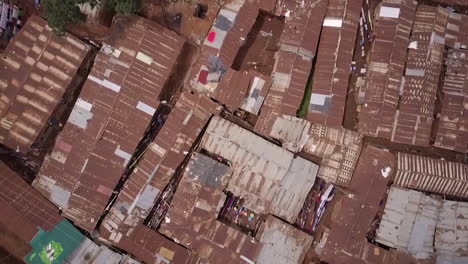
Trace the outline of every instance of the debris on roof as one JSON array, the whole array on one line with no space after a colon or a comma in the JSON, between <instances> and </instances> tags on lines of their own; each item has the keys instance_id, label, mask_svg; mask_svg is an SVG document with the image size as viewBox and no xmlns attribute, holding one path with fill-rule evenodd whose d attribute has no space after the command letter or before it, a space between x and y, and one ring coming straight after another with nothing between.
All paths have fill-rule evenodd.
<instances>
[{"instance_id":1,"label":"debris on roof","mask_svg":"<svg viewBox=\"0 0 468 264\"><path fill-rule=\"evenodd\" d=\"M37 189L63 210L63 215L74 221L76 225L88 231L93 230L106 206L114 188L119 181L138 143L148 127L159 104L158 98L176 62L184 41L180 36L151 21L136 17L117 17L112 25L110 39L102 48L97 56L96 61L66 124L60 134L51 153L47 155L44 163L33 185Z\"/></svg>"},{"instance_id":2,"label":"debris on roof","mask_svg":"<svg viewBox=\"0 0 468 264\"><path fill-rule=\"evenodd\" d=\"M142 156L142 159L131 174L103 222L101 228L101 235L116 245L120 245L119 241L127 239L131 234L134 228L145 220L154 206L158 198L172 177L176 169L181 165L192 146L211 116L218 112L218 106L207 97L203 95L195 95L188 93L183 93L169 115L163 126Z\"/></svg>"},{"instance_id":3,"label":"debris on roof","mask_svg":"<svg viewBox=\"0 0 468 264\"><path fill-rule=\"evenodd\" d=\"M409 40L416 9L416 3L412 0L404 0L397 4L390 0L384 0L381 5L380 9L391 8L398 10L398 16L394 17L389 17L381 14L375 22L374 29L374 39L370 55L370 59L366 77L366 83L361 92L364 104L358 116L358 130L365 135L375 136L390 139L392 134L395 115L397 109L400 91L407 55Z\"/></svg>"},{"instance_id":4,"label":"debris on roof","mask_svg":"<svg viewBox=\"0 0 468 264\"><path fill-rule=\"evenodd\" d=\"M312 83L312 92L307 119L313 123L335 127L341 126L343 121L348 86L351 70L351 65L362 5L362 0L330 0L325 16L320 38Z\"/></svg>"},{"instance_id":5,"label":"debris on roof","mask_svg":"<svg viewBox=\"0 0 468 264\"><path fill-rule=\"evenodd\" d=\"M244 206L258 213L271 213L293 223L301 209L308 192L314 183L318 168L317 165L300 157L294 157L293 153L267 141L247 130L242 128L237 125L219 117L214 117L210 123L200 145L202 149L219 156L231 162L234 171L227 189L235 195L245 198Z\"/></svg>"},{"instance_id":6,"label":"debris on roof","mask_svg":"<svg viewBox=\"0 0 468 264\"><path fill-rule=\"evenodd\" d=\"M468 166L460 163L403 153L397 153L398 166L394 185L414 189L422 191L447 195L462 198L468 198Z\"/></svg>"},{"instance_id":7,"label":"debris on roof","mask_svg":"<svg viewBox=\"0 0 468 264\"><path fill-rule=\"evenodd\" d=\"M434 112L439 76L442 70L443 56L445 46L445 32L449 11L440 7L422 6L421 4L417 9L410 42L417 42L417 48L413 49L409 49L403 85L400 94L400 99L399 108L396 113L391 140L395 142L423 146L428 146L430 141Z\"/></svg>"},{"instance_id":8,"label":"debris on roof","mask_svg":"<svg viewBox=\"0 0 468 264\"><path fill-rule=\"evenodd\" d=\"M32 16L21 30L9 44L0 61L0 143L20 152L25 153L31 150L33 144L43 140L44 131L56 123L63 111L63 107L71 98L73 93L77 88L77 81L80 77L78 73L82 64L90 51L90 47L69 34L64 37L56 37L45 20L36 16Z\"/></svg>"},{"instance_id":9,"label":"debris on roof","mask_svg":"<svg viewBox=\"0 0 468 264\"><path fill-rule=\"evenodd\" d=\"M349 186L350 194L344 196L339 210L331 226L331 230L326 239L322 254L320 256L321 260L336 264L347 263L387 263L390 253L386 250L368 242L367 239L367 234L379 210L381 201L385 196L388 184L390 180L390 175L385 176L383 172L388 171L393 174L396 167L395 159L392 153L370 146L364 148Z\"/></svg>"},{"instance_id":10,"label":"debris on roof","mask_svg":"<svg viewBox=\"0 0 468 264\"><path fill-rule=\"evenodd\" d=\"M442 91L443 95L441 112L438 117L438 124L437 133L434 146L453 150L464 153L468 152L468 77L468 51L450 49L447 56L445 63L447 67Z\"/></svg>"},{"instance_id":11,"label":"debris on roof","mask_svg":"<svg viewBox=\"0 0 468 264\"><path fill-rule=\"evenodd\" d=\"M257 122L255 126L255 131L266 135L270 134L273 125L278 116L283 114L293 116L295 115L300 106L311 70L320 34L320 30L324 16L324 10L328 4L328 0L324 0L302 3L291 0L286 0L276 9L276 15L285 15L285 25L279 42L280 48L275 54L276 60L272 75L272 85L263 105Z\"/></svg>"},{"instance_id":12,"label":"debris on roof","mask_svg":"<svg viewBox=\"0 0 468 264\"><path fill-rule=\"evenodd\" d=\"M376 241L390 247L409 252L419 259L428 259L437 253L437 263L465 263L468 259L468 240L466 240L468 208L468 203L443 200L440 198L428 196L420 192L396 187L392 187L390 191L381 222L376 234Z\"/></svg>"}]
</instances>

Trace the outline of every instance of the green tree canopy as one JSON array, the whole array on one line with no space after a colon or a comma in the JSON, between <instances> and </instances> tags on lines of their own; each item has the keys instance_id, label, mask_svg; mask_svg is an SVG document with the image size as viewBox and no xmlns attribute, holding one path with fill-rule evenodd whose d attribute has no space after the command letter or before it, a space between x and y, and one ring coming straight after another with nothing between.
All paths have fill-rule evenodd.
<instances>
[{"instance_id":1,"label":"green tree canopy","mask_svg":"<svg viewBox=\"0 0 468 264\"><path fill-rule=\"evenodd\" d=\"M116 13L127 15L132 14L138 12L141 6L141 0L107 0L107 4L109 8L113 9Z\"/></svg>"},{"instance_id":2,"label":"green tree canopy","mask_svg":"<svg viewBox=\"0 0 468 264\"><path fill-rule=\"evenodd\" d=\"M85 2L85 0L46 0L43 2L45 10L45 16L47 19L49 26L59 35L63 35L65 32L65 27L70 24L80 23L83 19L83 15L79 9L78 4ZM94 2L97 0L89 0Z\"/></svg>"},{"instance_id":3,"label":"green tree canopy","mask_svg":"<svg viewBox=\"0 0 468 264\"><path fill-rule=\"evenodd\" d=\"M44 0L43 4L45 9L45 17L47 18L49 26L59 35L63 35L65 32L65 27L68 25L83 22L84 16L81 12L79 6L81 4L89 4L93 7L99 4L101 0ZM107 7L108 7L114 10L118 13L126 15L132 14L138 12L141 6L141 0L107 0Z\"/></svg>"}]
</instances>

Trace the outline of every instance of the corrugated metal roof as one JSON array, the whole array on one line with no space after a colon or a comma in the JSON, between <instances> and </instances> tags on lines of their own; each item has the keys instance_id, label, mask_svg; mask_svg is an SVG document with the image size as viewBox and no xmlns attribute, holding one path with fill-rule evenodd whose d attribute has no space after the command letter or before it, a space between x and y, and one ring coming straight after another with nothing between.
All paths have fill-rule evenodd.
<instances>
[{"instance_id":1,"label":"corrugated metal roof","mask_svg":"<svg viewBox=\"0 0 468 264\"><path fill-rule=\"evenodd\" d=\"M203 260L209 263L241 263L241 256L254 261L261 246L258 241L254 241L246 234L217 220L217 216L223 204L226 197L223 192L231 175L232 171L229 167L211 158L199 153L194 153L189 162L166 215L166 221L161 224L160 232L198 253Z\"/></svg>"},{"instance_id":2,"label":"corrugated metal roof","mask_svg":"<svg viewBox=\"0 0 468 264\"><path fill-rule=\"evenodd\" d=\"M257 122L255 126L255 131L262 134L269 135L273 125L278 117L283 114L294 116L299 108L301 103L310 73L318 42L321 27L324 16L324 10L328 4L328 0L320 0L313 3L309 2L303 3L291 0L286 0L276 9L277 15L285 15L285 25L281 37L279 41L280 47L279 51L275 53L276 60L272 75L272 85L263 105Z\"/></svg>"},{"instance_id":3,"label":"corrugated metal roof","mask_svg":"<svg viewBox=\"0 0 468 264\"><path fill-rule=\"evenodd\" d=\"M231 68L238 51L247 37L247 35L254 24L258 14L259 7L254 1L234 0L224 5L220 10L207 36L201 49L200 54L195 63L191 68L189 75L191 88L201 93L210 95L216 91L220 80L224 73ZM234 103L224 102L228 105L234 105ZM224 95L224 92L217 92ZM224 98L229 100L229 97Z\"/></svg>"},{"instance_id":4,"label":"corrugated metal roof","mask_svg":"<svg viewBox=\"0 0 468 264\"><path fill-rule=\"evenodd\" d=\"M245 198L245 206L259 214L272 213L292 223L301 209L307 194L314 183L318 168L317 165L300 157L294 157L294 154L261 138L253 133L219 117L214 117L210 123L199 147L220 156L232 162L234 171L227 189L236 195Z\"/></svg>"},{"instance_id":5,"label":"corrugated metal roof","mask_svg":"<svg viewBox=\"0 0 468 264\"><path fill-rule=\"evenodd\" d=\"M410 252L412 254L418 258L427 258L437 252L437 263L461 263L468 258L468 239L466 239L467 229L468 203L444 200L438 198L427 196L420 192L396 187L392 187L385 208L383 217L376 235L376 241L385 245Z\"/></svg>"},{"instance_id":6,"label":"corrugated metal roof","mask_svg":"<svg viewBox=\"0 0 468 264\"><path fill-rule=\"evenodd\" d=\"M383 0L381 7L399 8L399 15L397 18L380 16L375 22L374 27L374 39L371 51L369 64L366 75L366 83L361 91L363 94L363 106L358 116L358 128L360 132L366 135L375 136L390 139L392 134L395 115L397 109L402 81L406 60L410 34L416 10L416 3L412 0L404 0L400 3L390 0Z\"/></svg>"},{"instance_id":7,"label":"corrugated metal roof","mask_svg":"<svg viewBox=\"0 0 468 264\"><path fill-rule=\"evenodd\" d=\"M407 188L459 197L464 198L468 198L468 166L460 163L436 159L420 156L402 153L397 153L398 166L395 181L395 185Z\"/></svg>"},{"instance_id":8,"label":"corrugated metal roof","mask_svg":"<svg viewBox=\"0 0 468 264\"><path fill-rule=\"evenodd\" d=\"M434 253L433 243L435 234L435 229L439 214L442 204L440 200L426 196L421 193L416 191L392 187L390 190L383 216L376 234L376 241L385 245L402 250L406 251L419 259L426 259L431 257Z\"/></svg>"},{"instance_id":9,"label":"corrugated metal roof","mask_svg":"<svg viewBox=\"0 0 468 264\"><path fill-rule=\"evenodd\" d=\"M347 186L352 177L354 169L360 155L363 136L353 131L343 128L332 128L317 124L312 124L309 133L309 138L304 146L303 151L305 152L322 158L318 175L318 177L330 182L343 186Z\"/></svg>"},{"instance_id":10,"label":"corrugated metal roof","mask_svg":"<svg viewBox=\"0 0 468 264\"><path fill-rule=\"evenodd\" d=\"M280 220L270 215L266 220L262 227L263 229L258 236L260 241L263 245L258 257L255 262L259 264L284 263L303 263L306 254L312 243L312 237L305 233L290 225L286 224Z\"/></svg>"},{"instance_id":11,"label":"corrugated metal roof","mask_svg":"<svg viewBox=\"0 0 468 264\"><path fill-rule=\"evenodd\" d=\"M323 24L312 83L312 99L315 96L324 96L329 99L318 102L312 100L308 110L307 120L315 123L334 127L338 127L342 125L344 114L348 85L351 69L351 65L362 4L362 0L330 0L325 17L325 21L330 20L334 20L338 21L337 25L328 26L328 22Z\"/></svg>"},{"instance_id":12,"label":"corrugated metal roof","mask_svg":"<svg viewBox=\"0 0 468 264\"><path fill-rule=\"evenodd\" d=\"M172 110L160 131L149 145L140 162L127 180L116 201L104 220L101 229L103 237L118 245L120 240L126 239L137 225L142 224L152 209L159 195L168 183L176 169L182 162L211 115L218 112L218 106L207 97L203 95L195 95L188 93L183 93Z\"/></svg>"},{"instance_id":13,"label":"corrugated metal roof","mask_svg":"<svg viewBox=\"0 0 468 264\"><path fill-rule=\"evenodd\" d=\"M336 212L336 216L330 226L331 230L328 237L320 257L322 261L339 264L342 263L367 263L371 264L384 263L388 263L390 259L389 252L372 244L367 241L367 234L375 218L380 207L380 203L386 194L387 186L391 175L384 177L382 172L390 169L390 173L394 173L396 166L395 158L391 153L368 145L364 149L360 158L349 187L351 194L344 197L341 203L340 209Z\"/></svg>"},{"instance_id":14,"label":"corrugated metal roof","mask_svg":"<svg viewBox=\"0 0 468 264\"><path fill-rule=\"evenodd\" d=\"M468 203L444 200L440 211L439 218L436 226L435 243L435 247L438 254L450 256L463 257L468 261Z\"/></svg>"},{"instance_id":15,"label":"corrugated metal roof","mask_svg":"<svg viewBox=\"0 0 468 264\"><path fill-rule=\"evenodd\" d=\"M284 115L277 118L271 130L270 136L282 142L283 147L294 152L303 152L317 156L322 158L319 171L317 176L329 182L344 186L347 186L351 178L360 153L363 136L353 131L343 128L333 128L318 124L312 124L306 120L290 116Z\"/></svg>"},{"instance_id":16,"label":"corrugated metal roof","mask_svg":"<svg viewBox=\"0 0 468 264\"><path fill-rule=\"evenodd\" d=\"M126 166L152 118L155 111L159 104L158 97L172 70L184 42L181 37L157 24L143 18L131 17L118 17L112 25L110 39L97 55L95 64L88 78L68 120L59 136L51 153L47 157L33 185L63 210L64 215L73 220L75 224L88 231L93 230Z\"/></svg>"},{"instance_id":17,"label":"corrugated metal roof","mask_svg":"<svg viewBox=\"0 0 468 264\"><path fill-rule=\"evenodd\" d=\"M400 99L399 108L395 116L395 121L391 140L395 142L424 146L428 146L430 140L438 83L439 78L442 68L446 26L449 13L446 9L420 5L417 9L410 42L417 42L417 49L409 49L406 67L405 79Z\"/></svg>"},{"instance_id":18,"label":"corrugated metal roof","mask_svg":"<svg viewBox=\"0 0 468 264\"><path fill-rule=\"evenodd\" d=\"M141 224L136 226L131 235L126 239L122 239L118 246L119 247L145 263L160 263L183 264L198 264L199 260L198 257L187 249L177 244L160 234Z\"/></svg>"},{"instance_id":19,"label":"corrugated metal roof","mask_svg":"<svg viewBox=\"0 0 468 264\"><path fill-rule=\"evenodd\" d=\"M443 95L441 112L438 116L438 124L437 133L434 145L438 147L449 149L461 152L468 152L468 78L468 51L456 50L451 49L448 53L445 63L447 67L445 74L444 84L442 88Z\"/></svg>"},{"instance_id":20,"label":"corrugated metal roof","mask_svg":"<svg viewBox=\"0 0 468 264\"><path fill-rule=\"evenodd\" d=\"M38 226L47 231L51 230L63 219L59 213L59 209L52 204L26 182L18 175L10 169L7 165L0 161L0 201L2 205L13 209L18 216L25 219L29 223L35 227L32 231L27 228L23 228L20 221L11 223L16 227L15 230L20 237L25 237L29 239L28 242L36 235ZM1 209L2 214L2 218L10 218L9 209Z\"/></svg>"},{"instance_id":21,"label":"corrugated metal roof","mask_svg":"<svg viewBox=\"0 0 468 264\"><path fill-rule=\"evenodd\" d=\"M301 152L304 146L309 138L309 134L311 123L306 120L302 119L293 116L285 115L281 115L283 116L278 116L273 125L271 131L270 136L282 142L282 146L287 149L291 151L296 153Z\"/></svg>"},{"instance_id":22,"label":"corrugated metal roof","mask_svg":"<svg viewBox=\"0 0 468 264\"><path fill-rule=\"evenodd\" d=\"M87 56L91 48L69 34L64 37L57 37L48 26L45 20L36 16L32 16L17 35L12 40L3 54L0 63L1 70L0 75L0 143L24 153L29 151L32 144L42 138L38 138L42 130L48 126L49 119L58 105L61 103L61 99L64 94L71 93L76 87L70 86L80 66Z\"/></svg>"}]
</instances>

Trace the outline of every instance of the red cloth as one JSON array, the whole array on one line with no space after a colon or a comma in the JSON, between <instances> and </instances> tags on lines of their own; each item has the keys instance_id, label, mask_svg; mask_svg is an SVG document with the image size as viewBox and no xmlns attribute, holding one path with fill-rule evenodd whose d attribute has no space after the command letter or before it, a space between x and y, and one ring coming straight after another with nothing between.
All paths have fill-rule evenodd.
<instances>
[{"instance_id":1,"label":"red cloth","mask_svg":"<svg viewBox=\"0 0 468 264\"><path fill-rule=\"evenodd\" d=\"M207 39L209 42L213 42L214 41L216 36L216 32L209 32L208 37L207 35Z\"/></svg>"},{"instance_id":2,"label":"red cloth","mask_svg":"<svg viewBox=\"0 0 468 264\"><path fill-rule=\"evenodd\" d=\"M201 70L199 74L198 81L203 84L205 85L206 83L207 85L208 71L204 70Z\"/></svg>"}]
</instances>

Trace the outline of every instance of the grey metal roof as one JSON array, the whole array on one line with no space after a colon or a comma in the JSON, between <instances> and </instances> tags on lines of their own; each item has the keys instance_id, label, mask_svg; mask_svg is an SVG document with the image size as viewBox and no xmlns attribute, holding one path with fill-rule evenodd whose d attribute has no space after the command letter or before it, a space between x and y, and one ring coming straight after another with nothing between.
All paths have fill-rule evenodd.
<instances>
[{"instance_id":1,"label":"grey metal roof","mask_svg":"<svg viewBox=\"0 0 468 264\"><path fill-rule=\"evenodd\" d=\"M436 228L435 245L438 254L463 258L468 261L468 203L444 200L440 211L439 218Z\"/></svg>"},{"instance_id":2,"label":"grey metal roof","mask_svg":"<svg viewBox=\"0 0 468 264\"><path fill-rule=\"evenodd\" d=\"M303 152L317 156L322 158L318 175L318 177L345 187L350 181L361 151L362 141L363 136L351 130L346 129L342 127L338 128L329 127L318 124L311 124L309 121L287 115L277 116L269 136L281 141L283 147L294 152Z\"/></svg>"},{"instance_id":3,"label":"grey metal roof","mask_svg":"<svg viewBox=\"0 0 468 264\"><path fill-rule=\"evenodd\" d=\"M231 161L234 172L227 189L236 195L245 197L245 206L258 213L272 213L292 223L297 216L305 200L307 194L314 182L317 174L318 166L311 162L300 157L294 157L294 154L280 147L265 140L251 132L237 125L219 117L214 117L211 121L201 142L200 147L208 151Z\"/></svg>"},{"instance_id":4,"label":"grey metal roof","mask_svg":"<svg viewBox=\"0 0 468 264\"><path fill-rule=\"evenodd\" d=\"M427 196L419 192L411 190L392 187L390 190L383 216L376 234L376 241L385 245L402 250L407 251L417 258L424 259L430 258L434 253L433 243L435 234L435 229L442 203L440 200Z\"/></svg>"},{"instance_id":5,"label":"grey metal roof","mask_svg":"<svg viewBox=\"0 0 468 264\"><path fill-rule=\"evenodd\" d=\"M396 187L392 187L390 191L381 222L376 234L376 241L385 245L402 250L404 250L421 259L429 258L433 255L437 254L437 263L465 263L461 261L468 259L468 203L444 200L436 197L431 197L417 191Z\"/></svg>"},{"instance_id":6,"label":"grey metal roof","mask_svg":"<svg viewBox=\"0 0 468 264\"><path fill-rule=\"evenodd\" d=\"M302 263L312 243L312 237L290 225L286 224L280 220L272 216L269 216L263 226L263 230L259 236L259 239L263 246L255 263L262 264L267 264Z\"/></svg>"}]
</instances>

